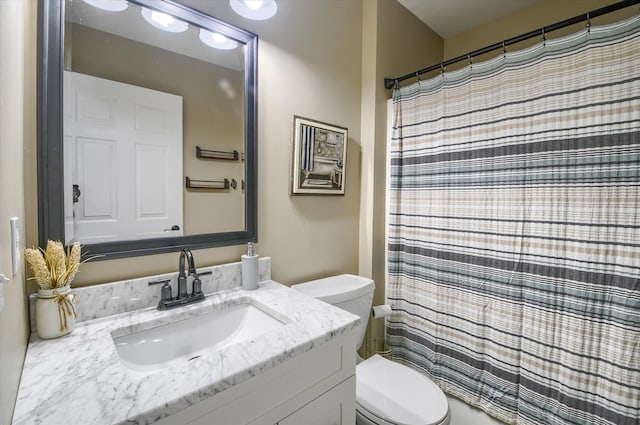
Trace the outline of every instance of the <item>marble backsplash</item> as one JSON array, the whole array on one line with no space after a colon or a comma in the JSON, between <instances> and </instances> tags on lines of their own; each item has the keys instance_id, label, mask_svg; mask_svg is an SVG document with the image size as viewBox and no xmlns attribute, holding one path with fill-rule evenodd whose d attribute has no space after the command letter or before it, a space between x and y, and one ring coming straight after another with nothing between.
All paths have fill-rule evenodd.
<instances>
[{"instance_id":1,"label":"marble backsplash","mask_svg":"<svg viewBox=\"0 0 640 425\"><path fill-rule=\"evenodd\" d=\"M148 285L152 282L170 279L174 294L176 293L178 272L174 272L78 288L71 288L78 297L78 301L75 306L78 316L77 322L89 320L146 308L156 306L160 299L160 290L162 285ZM211 274L201 276L204 294L208 294L241 286L241 262L198 268L198 273L211 272ZM259 262L259 281L271 280L271 257L260 257ZM35 333L35 306L36 294L30 294L30 318L31 330ZM189 279L188 288L191 292L191 279Z\"/></svg>"}]
</instances>

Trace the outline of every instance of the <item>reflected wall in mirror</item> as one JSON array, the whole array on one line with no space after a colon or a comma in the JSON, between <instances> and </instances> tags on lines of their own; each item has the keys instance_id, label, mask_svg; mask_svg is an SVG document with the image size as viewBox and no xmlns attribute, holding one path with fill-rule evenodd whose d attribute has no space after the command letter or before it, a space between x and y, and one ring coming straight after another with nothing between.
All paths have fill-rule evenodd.
<instances>
[{"instance_id":1,"label":"reflected wall in mirror","mask_svg":"<svg viewBox=\"0 0 640 425\"><path fill-rule=\"evenodd\" d=\"M48 238L82 242L91 253L110 258L174 251L184 247L201 248L243 243L256 238L256 36L177 3L154 0L100 2L91 0L50 0L41 3L40 15L39 160L40 238L42 246ZM186 179L225 182L220 189L186 187ZM198 150L222 152L218 155L195 155Z\"/></svg>"}]
</instances>

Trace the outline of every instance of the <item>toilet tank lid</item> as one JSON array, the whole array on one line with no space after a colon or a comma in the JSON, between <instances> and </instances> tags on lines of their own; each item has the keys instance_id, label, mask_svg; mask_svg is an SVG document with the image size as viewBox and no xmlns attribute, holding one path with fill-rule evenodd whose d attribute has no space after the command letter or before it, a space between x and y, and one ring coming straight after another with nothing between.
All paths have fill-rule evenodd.
<instances>
[{"instance_id":1,"label":"toilet tank lid","mask_svg":"<svg viewBox=\"0 0 640 425\"><path fill-rule=\"evenodd\" d=\"M347 301L364 295L373 292L375 286L373 280L360 276L348 274L342 274L290 286L294 289L304 293L310 296L331 304Z\"/></svg>"}]
</instances>

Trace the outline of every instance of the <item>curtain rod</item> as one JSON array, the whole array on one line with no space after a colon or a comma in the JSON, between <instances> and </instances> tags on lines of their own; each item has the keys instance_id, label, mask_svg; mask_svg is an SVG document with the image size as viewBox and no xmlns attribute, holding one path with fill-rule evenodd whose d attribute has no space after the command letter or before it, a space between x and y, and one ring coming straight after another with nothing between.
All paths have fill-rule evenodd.
<instances>
[{"instance_id":1,"label":"curtain rod","mask_svg":"<svg viewBox=\"0 0 640 425\"><path fill-rule=\"evenodd\" d=\"M545 37L547 33L578 23L583 21L587 21L587 25L590 25L590 19L610 13L636 4L640 3L640 0L625 0L562 21L517 36L482 48L454 58L447 60L417 71L413 73L394 78L384 78L384 84L386 89L390 89L394 87L402 81L409 79L434 70L440 69L444 70L446 66L465 60L469 60L476 56L490 52L499 49L504 49L508 46L537 36L541 36Z\"/></svg>"}]
</instances>

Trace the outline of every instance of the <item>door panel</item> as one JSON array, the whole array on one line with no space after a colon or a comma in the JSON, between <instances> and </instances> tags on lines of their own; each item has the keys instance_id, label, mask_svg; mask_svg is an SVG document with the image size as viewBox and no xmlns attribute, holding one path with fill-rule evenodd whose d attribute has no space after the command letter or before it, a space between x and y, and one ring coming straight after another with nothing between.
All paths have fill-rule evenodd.
<instances>
[{"instance_id":1,"label":"door panel","mask_svg":"<svg viewBox=\"0 0 640 425\"><path fill-rule=\"evenodd\" d=\"M69 87L65 94L65 153L65 170L71 166L71 173L65 172L65 206L69 205L73 184L78 184L81 194L77 203L65 208L67 219L67 229L73 228L72 233L67 232L66 239L89 243L168 236L166 230L176 225L183 229L182 192L183 175L182 168L182 97L73 72L65 72L65 88ZM170 232L173 237L183 235L181 230Z\"/></svg>"}]
</instances>

